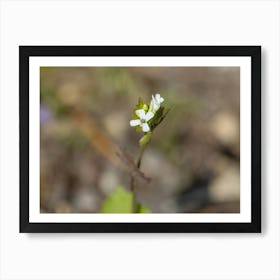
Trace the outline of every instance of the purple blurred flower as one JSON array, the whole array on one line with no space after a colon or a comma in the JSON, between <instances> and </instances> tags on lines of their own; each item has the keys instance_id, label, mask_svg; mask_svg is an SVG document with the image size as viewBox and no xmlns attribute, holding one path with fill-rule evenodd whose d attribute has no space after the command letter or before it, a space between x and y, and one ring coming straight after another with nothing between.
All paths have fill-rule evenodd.
<instances>
[{"instance_id":1,"label":"purple blurred flower","mask_svg":"<svg viewBox=\"0 0 280 280\"><path fill-rule=\"evenodd\" d=\"M41 124L45 124L52 120L53 119L53 115L51 111L47 105L43 104L41 104L40 107L40 122Z\"/></svg>"}]
</instances>

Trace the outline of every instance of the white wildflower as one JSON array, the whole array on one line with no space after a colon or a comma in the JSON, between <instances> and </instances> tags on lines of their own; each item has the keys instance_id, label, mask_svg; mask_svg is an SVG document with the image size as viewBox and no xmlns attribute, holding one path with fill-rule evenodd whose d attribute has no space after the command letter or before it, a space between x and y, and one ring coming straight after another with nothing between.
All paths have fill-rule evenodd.
<instances>
[{"instance_id":1,"label":"white wildflower","mask_svg":"<svg viewBox=\"0 0 280 280\"><path fill-rule=\"evenodd\" d=\"M155 94L155 95L156 96L152 95L152 99L150 103L149 110L151 112L155 114L158 109L160 108L160 104L164 101L164 98L161 97L159 93Z\"/></svg>"},{"instance_id":2,"label":"white wildflower","mask_svg":"<svg viewBox=\"0 0 280 280\"><path fill-rule=\"evenodd\" d=\"M144 109L138 109L140 110L136 110L135 113L139 118L140 119L135 119L130 121L130 126L134 127L135 126L139 126L141 127L143 132L149 132L150 130L150 128L148 122L150 120L154 117L154 113L149 111L149 112L146 113Z\"/></svg>"}]
</instances>

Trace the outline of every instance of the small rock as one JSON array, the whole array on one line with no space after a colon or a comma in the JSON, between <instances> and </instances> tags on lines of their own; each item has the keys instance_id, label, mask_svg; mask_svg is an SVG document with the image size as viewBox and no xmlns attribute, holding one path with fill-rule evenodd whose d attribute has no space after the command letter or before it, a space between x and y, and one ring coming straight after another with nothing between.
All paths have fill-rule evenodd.
<instances>
[{"instance_id":1,"label":"small rock","mask_svg":"<svg viewBox=\"0 0 280 280\"><path fill-rule=\"evenodd\" d=\"M239 141L239 122L237 118L235 116L228 112L221 112L214 117L210 124L210 127L212 131L214 136L222 143L226 145L232 145Z\"/></svg>"},{"instance_id":2,"label":"small rock","mask_svg":"<svg viewBox=\"0 0 280 280\"><path fill-rule=\"evenodd\" d=\"M212 200L212 201L216 202L233 201L240 200L240 174L239 169L235 166L230 166L222 173L215 179L213 181L209 187L209 193Z\"/></svg>"}]
</instances>

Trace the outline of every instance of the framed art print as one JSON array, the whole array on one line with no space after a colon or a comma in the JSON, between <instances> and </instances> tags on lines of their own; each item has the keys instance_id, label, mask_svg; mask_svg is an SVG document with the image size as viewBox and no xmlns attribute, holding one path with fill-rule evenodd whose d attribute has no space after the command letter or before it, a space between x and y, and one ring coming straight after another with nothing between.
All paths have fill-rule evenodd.
<instances>
[{"instance_id":1,"label":"framed art print","mask_svg":"<svg viewBox=\"0 0 280 280\"><path fill-rule=\"evenodd\" d=\"M261 46L19 46L20 106L20 232L167 232L261 232Z\"/></svg>"}]
</instances>

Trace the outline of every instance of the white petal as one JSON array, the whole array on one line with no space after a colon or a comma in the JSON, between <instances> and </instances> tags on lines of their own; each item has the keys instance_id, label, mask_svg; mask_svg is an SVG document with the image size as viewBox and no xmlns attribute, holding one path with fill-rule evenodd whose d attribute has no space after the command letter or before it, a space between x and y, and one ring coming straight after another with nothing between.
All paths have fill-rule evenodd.
<instances>
[{"instance_id":1,"label":"white petal","mask_svg":"<svg viewBox=\"0 0 280 280\"><path fill-rule=\"evenodd\" d=\"M155 113L160 107L160 104L158 103L154 104L154 107L153 108Z\"/></svg>"},{"instance_id":2,"label":"white petal","mask_svg":"<svg viewBox=\"0 0 280 280\"><path fill-rule=\"evenodd\" d=\"M130 126L135 127L133 126L137 126L141 124L141 122L138 118L137 120L131 120L130 122Z\"/></svg>"},{"instance_id":3,"label":"white petal","mask_svg":"<svg viewBox=\"0 0 280 280\"><path fill-rule=\"evenodd\" d=\"M148 111L145 117L146 122L147 122L154 117L154 113L153 113L149 111L149 113Z\"/></svg>"},{"instance_id":4,"label":"white petal","mask_svg":"<svg viewBox=\"0 0 280 280\"><path fill-rule=\"evenodd\" d=\"M159 102L159 104L163 102L164 100L160 95L158 92L155 97L157 102L158 104Z\"/></svg>"},{"instance_id":5,"label":"white petal","mask_svg":"<svg viewBox=\"0 0 280 280\"><path fill-rule=\"evenodd\" d=\"M146 132L150 131L150 128L148 124L146 123L144 123L141 125L143 132Z\"/></svg>"},{"instance_id":6,"label":"white petal","mask_svg":"<svg viewBox=\"0 0 280 280\"><path fill-rule=\"evenodd\" d=\"M140 110L136 110L135 112L137 116L141 119L145 119L145 115L146 115L144 110L142 109L138 109Z\"/></svg>"},{"instance_id":7,"label":"white petal","mask_svg":"<svg viewBox=\"0 0 280 280\"><path fill-rule=\"evenodd\" d=\"M152 99L150 103L149 110L150 111L152 111L153 113L154 109L155 102L152 96Z\"/></svg>"}]
</instances>

